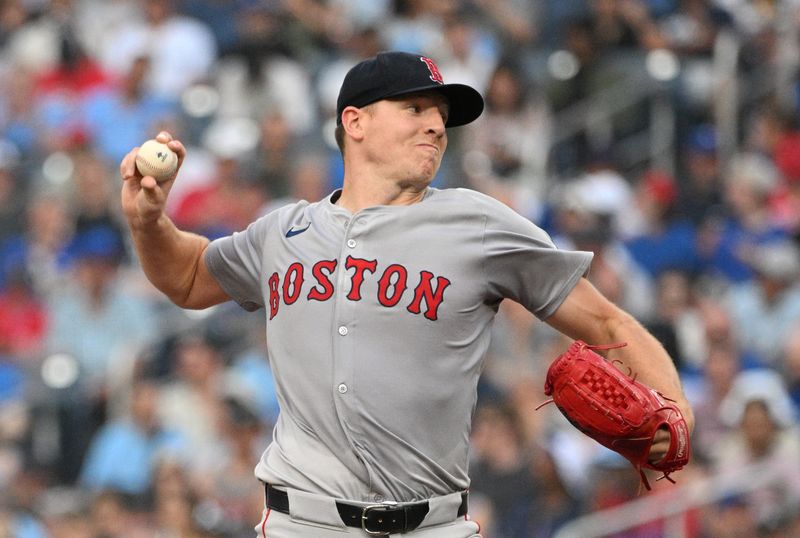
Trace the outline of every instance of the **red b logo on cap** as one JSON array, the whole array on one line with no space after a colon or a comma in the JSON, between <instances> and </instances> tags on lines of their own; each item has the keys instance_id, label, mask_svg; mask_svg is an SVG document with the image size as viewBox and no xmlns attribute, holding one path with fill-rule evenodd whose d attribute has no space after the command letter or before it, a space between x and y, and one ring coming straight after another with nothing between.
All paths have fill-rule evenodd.
<instances>
[{"instance_id":1,"label":"red b logo on cap","mask_svg":"<svg viewBox=\"0 0 800 538\"><path fill-rule=\"evenodd\" d=\"M429 58L425 57L420 57L420 60L425 63L430 73L430 79L435 82L439 84L443 84L443 79L441 74L438 68L433 60Z\"/></svg>"}]
</instances>

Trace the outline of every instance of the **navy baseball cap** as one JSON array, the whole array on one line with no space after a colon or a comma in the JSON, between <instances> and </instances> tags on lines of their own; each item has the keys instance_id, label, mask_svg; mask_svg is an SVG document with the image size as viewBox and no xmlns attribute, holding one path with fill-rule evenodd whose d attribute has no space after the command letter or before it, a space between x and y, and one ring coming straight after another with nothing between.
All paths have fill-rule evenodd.
<instances>
[{"instance_id":1,"label":"navy baseball cap","mask_svg":"<svg viewBox=\"0 0 800 538\"><path fill-rule=\"evenodd\" d=\"M445 84L439 70L434 61L424 55L393 51L380 53L375 56L359 63L349 70L342 84L337 101L337 124L341 124L341 116L344 109L348 106L362 107L383 99L429 90L438 91L448 99L450 108L446 127L455 127L470 123L480 116L484 107L483 98L477 90L464 84Z\"/></svg>"}]
</instances>

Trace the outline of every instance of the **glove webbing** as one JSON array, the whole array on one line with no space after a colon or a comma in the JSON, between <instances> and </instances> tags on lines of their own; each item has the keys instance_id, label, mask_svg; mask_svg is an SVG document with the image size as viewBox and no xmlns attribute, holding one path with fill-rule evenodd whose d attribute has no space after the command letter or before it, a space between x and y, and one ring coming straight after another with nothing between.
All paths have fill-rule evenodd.
<instances>
[{"instance_id":1,"label":"glove webbing","mask_svg":"<svg viewBox=\"0 0 800 538\"><path fill-rule=\"evenodd\" d=\"M620 342L622 343L608 344L585 344L584 347L593 350L607 350L621 348L627 346L627 342ZM555 401L551 398L546 400L540 404L534 409L537 411L544 406Z\"/></svg>"}]
</instances>

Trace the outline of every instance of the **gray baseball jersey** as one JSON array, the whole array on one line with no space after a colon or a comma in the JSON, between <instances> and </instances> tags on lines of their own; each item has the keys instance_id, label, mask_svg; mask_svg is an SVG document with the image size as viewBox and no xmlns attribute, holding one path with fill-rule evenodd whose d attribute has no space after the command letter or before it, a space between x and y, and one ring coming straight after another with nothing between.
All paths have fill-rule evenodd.
<instances>
[{"instance_id":1,"label":"gray baseball jersey","mask_svg":"<svg viewBox=\"0 0 800 538\"><path fill-rule=\"evenodd\" d=\"M317 203L300 202L279 209L252 223L247 230L212 242L206 254L207 265L224 290L246 310L264 308L267 319L268 352L281 410L272 441L256 467L256 476L266 482L355 501L411 501L468 489L468 444L477 385L497 308L504 297L520 302L541 319L553 313L590 266L592 253L557 250L545 232L493 198L465 189L429 190L421 202L407 206L375 206L354 214L334 204L339 192Z\"/></svg>"}]
</instances>

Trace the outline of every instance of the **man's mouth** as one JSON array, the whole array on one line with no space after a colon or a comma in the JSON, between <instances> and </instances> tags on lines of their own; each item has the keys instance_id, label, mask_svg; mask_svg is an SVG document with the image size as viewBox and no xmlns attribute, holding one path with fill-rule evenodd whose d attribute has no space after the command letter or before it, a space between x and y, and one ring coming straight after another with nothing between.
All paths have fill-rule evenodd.
<instances>
[{"instance_id":1,"label":"man's mouth","mask_svg":"<svg viewBox=\"0 0 800 538\"><path fill-rule=\"evenodd\" d=\"M428 143L421 143L416 145L419 147L426 148L431 149L438 153L440 151L438 146Z\"/></svg>"}]
</instances>

